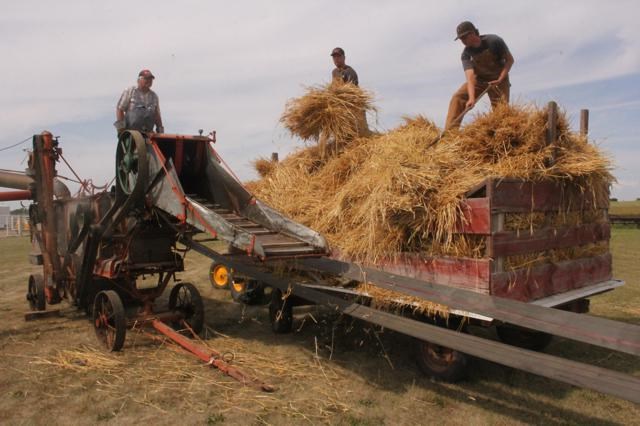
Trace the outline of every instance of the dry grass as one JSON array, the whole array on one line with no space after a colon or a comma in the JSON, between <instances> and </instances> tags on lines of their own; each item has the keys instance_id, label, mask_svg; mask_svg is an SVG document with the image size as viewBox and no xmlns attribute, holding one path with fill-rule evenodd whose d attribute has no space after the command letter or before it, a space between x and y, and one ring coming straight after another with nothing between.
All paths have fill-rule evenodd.
<instances>
[{"instance_id":1,"label":"dry grass","mask_svg":"<svg viewBox=\"0 0 640 426\"><path fill-rule=\"evenodd\" d=\"M373 94L350 83L345 84L338 81L334 81L327 85L307 88L304 95L289 101L281 118L283 125L294 135L304 140L317 142L323 155L330 144L336 149L341 145L345 144L360 136L364 136L369 133L365 117L367 111L375 111L373 104Z\"/></svg>"},{"instance_id":2,"label":"dry grass","mask_svg":"<svg viewBox=\"0 0 640 426\"><path fill-rule=\"evenodd\" d=\"M596 215L595 204L584 205L583 199L600 199L608 197L608 187L613 180L610 160L584 138L570 131L565 116L561 114L557 129L558 141L555 146L546 146L546 111L531 106L503 105L491 112L481 115L465 128L447 133L434 145L441 131L425 117L406 118L404 124L386 133L351 139L329 156L325 156L323 147L316 145L297 151L279 164L264 178L252 186L257 196L294 219L323 233L333 246L352 259L374 263L382 258L389 258L403 251L478 257L483 256L484 241L459 236L455 231L463 219L461 204L467 191L488 177L525 179L535 181L557 181L569 188L562 212L542 221L550 221L557 225L578 220L563 212L578 209L581 220L587 221ZM314 117L310 122L315 124L300 134L294 125L288 128L302 138L319 135L321 123L331 121L332 125L340 121ZM291 102L284 113L302 123L307 112L303 106ZM343 137L333 126L331 132L336 138ZM320 96L320 89L314 89L312 98ZM529 229L533 228L533 218L529 216ZM587 192L592 192L594 197L582 197ZM355 135L347 128L348 139ZM516 229L524 229L520 223Z\"/></svg>"}]
</instances>

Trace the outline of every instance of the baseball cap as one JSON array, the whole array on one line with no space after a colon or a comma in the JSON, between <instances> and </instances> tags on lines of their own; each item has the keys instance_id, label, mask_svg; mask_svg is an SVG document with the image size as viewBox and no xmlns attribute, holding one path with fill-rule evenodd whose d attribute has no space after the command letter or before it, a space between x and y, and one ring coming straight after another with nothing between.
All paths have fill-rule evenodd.
<instances>
[{"instance_id":1,"label":"baseball cap","mask_svg":"<svg viewBox=\"0 0 640 426\"><path fill-rule=\"evenodd\" d=\"M151 72L151 71L147 69L144 69L140 71L138 76L141 77L154 79L155 77Z\"/></svg>"},{"instance_id":2,"label":"baseball cap","mask_svg":"<svg viewBox=\"0 0 640 426\"><path fill-rule=\"evenodd\" d=\"M472 32L476 32L478 31L474 24L469 21L464 21L458 25L456 29L457 35L457 36L454 40L454 41L459 39Z\"/></svg>"},{"instance_id":3,"label":"baseball cap","mask_svg":"<svg viewBox=\"0 0 640 426\"><path fill-rule=\"evenodd\" d=\"M343 49L339 47L337 47L333 49L330 56L343 56L345 53Z\"/></svg>"}]
</instances>

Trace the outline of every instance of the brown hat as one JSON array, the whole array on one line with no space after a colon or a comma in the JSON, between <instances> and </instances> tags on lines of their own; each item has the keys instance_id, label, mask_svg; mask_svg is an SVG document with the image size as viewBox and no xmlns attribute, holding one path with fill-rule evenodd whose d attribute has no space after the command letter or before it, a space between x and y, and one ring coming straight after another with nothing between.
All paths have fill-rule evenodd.
<instances>
[{"instance_id":1,"label":"brown hat","mask_svg":"<svg viewBox=\"0 0 640 426\"><path fill-rule=\"evenodd\" d=\"M345 53L343 49L339 47L337 47L333 49L330 56L344 56Z\"/></svg>"},{"instance_id":2,"label":"brown hat","mask_svg":"<svg viewBox=\"0 0 640 426\"><path fill-rule=\"evenodd\" d=\"M463 37L472 32L478 33L478 31L474 24L469 21L464 21L458 25L456 29L457 35L457 36L454 40L454 41L459 39Z\"/></svg>"},{"instance_id":3,"label":"brown hat","mask_svg":"<svg viewBox=\"0 0 640 426\"><path fill-rule=\"evenodd\" d=\"M138 76L141 77L145 78L149 78L154 79L155 77L151 72L151 71L147 69L144 69L140 71Z\"/></svg>"}]
</instances>

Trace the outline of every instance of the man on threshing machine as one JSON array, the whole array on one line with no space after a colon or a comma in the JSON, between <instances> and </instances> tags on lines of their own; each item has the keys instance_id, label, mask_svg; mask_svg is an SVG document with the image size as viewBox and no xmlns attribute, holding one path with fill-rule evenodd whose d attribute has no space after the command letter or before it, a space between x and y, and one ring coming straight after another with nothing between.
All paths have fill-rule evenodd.
<instances>
[{"instance_id":1,"label":"man on threshing machine","mask_svg":"<svg viewBox=\"0 0 640 426\"><path fill-rule=\"evenodd\" d=\"M132 86L124 90L117 104L116 113L116 121L114 124L119 134L126 130L136 130L144 132L152 132L155 124L156 133L164 133L159 104L159 100L157 95L151 88L155 77L148 68L139 72L136 86Z\"/></svg>"},{"instance_id":2,"label":"man on threshing machine","mask_svg":"<svg viewBox=\"0 0 640 426\"><path fill-rule=\"evenodd\" d=\"M500 102L509 102L510 87L509 72L515 61L503 39L495 34L480 35L478 29L470 21L464 21L457 26L457 36L455 40L460 40L465 46L461 56L462 63L466 78L466 82L454 93L451 99L446 120L445 129L455 128L459 127L466 112L470 110L484 93L488 93L493 108Z\"/></svg>"}]
</instances>

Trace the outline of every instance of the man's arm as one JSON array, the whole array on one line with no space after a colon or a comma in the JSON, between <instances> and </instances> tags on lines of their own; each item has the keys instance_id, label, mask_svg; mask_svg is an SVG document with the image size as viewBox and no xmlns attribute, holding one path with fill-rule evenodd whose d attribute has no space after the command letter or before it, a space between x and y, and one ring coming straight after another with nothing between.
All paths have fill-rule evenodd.
<instances>
[{"instance_id":1,"label":"man's arm","mask_svg":"<svg viewBox=\"0 0 640 426\"><path fill-rule=\"evenodd\" d=\"M122 94L117 104L116 109L116 120L114 125L119 133L125 129L125 111L128 105L130 98L130 93L129 89L125 89Z\"/></svg>"},{"instance_id":2,"label":"man's arm","mask_svg":"<svg viewBox=\"0 0 640 426\"><path fill-rule=\"evenodd\" d=\"M505 64L497 80L495 80L488 83L491 85L497 85L503 82L508 76L508 74L514 63L515 62L513 57L509 51L507 50L505 54Z\"/></svg>"},{"instance_id":3,"label":"man's arm","mask_svg":"<svg viewBox=\"0 0 640 426\"><path fill-rule=\"evenodd\" d=\"M477 81L475 73L473 68L465 70L465 75L467 83L468 100L466 104L466 108L470 108L474 106L476 102L475 89Z\"/></svg>"},{"instance_id":4,"label":"man's arm","mask_svg":"<svg viewBox=\"0 0 640 426\"><path fill-rule=\"evenodd\" d=\"M164 133L164 128L162 122L161 114L159 104L158 105L156 109L155 124L156 128L156 132L160 133Z\"/></svg>"}]
</instances>

